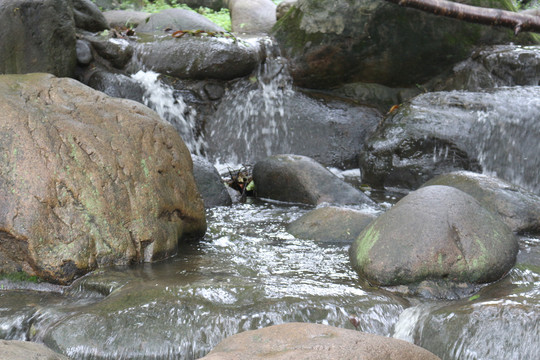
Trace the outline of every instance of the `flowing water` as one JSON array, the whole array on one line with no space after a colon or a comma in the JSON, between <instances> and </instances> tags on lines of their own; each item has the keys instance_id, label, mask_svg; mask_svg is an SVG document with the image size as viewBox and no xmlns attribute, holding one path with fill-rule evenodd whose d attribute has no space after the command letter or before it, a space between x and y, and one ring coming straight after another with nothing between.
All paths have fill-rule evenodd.
<instances>
[{"instance_id":1,"label":"flowing water","mask_svg":"<svg viewBox=\"0 0 540 360\"><path fill-rule=\"evenodd\" d=\"M69 287L0 281L0 338L37 341L75 359L195 359L203 356L224 338L239 332L292 321L326 324L353 330L349 317L359 318L359 330L405 340L421 345L444 359L540 359L540 239L522 236L517 264L507 277L483 288L472 297L454 301L447 301L410 296L373 287L362 281L350 266L348 254L349 244L297 239L285 231L285 225L312 209L304 206L256 200L207 210L208 233L200 242L184 244L176 257L164 262L127 267L100 269L78 280ZM268 60L258 74L247 95L235 97L233 91L226 95L232 106L222 116L235 119L237 128L245 128L267 143L264 150L272 153L275 140L289 130L279 121L282 101L291 89L289 80L281 77L284 70L278 61ZM145 72L133 76L147 87L146 101L177 127L194 154L206 145L192 136L192 119L194 115L172 91L158 83L155 74ZM383 207L358 209L376 213L397 200L394 194L372 194ZM350 172L339 174L353 183L358 183L359 172ZM234 149L230 149L223 160L234 162ZM243 131L237 131L241 141Z\"/></svg>"}]
</instances>

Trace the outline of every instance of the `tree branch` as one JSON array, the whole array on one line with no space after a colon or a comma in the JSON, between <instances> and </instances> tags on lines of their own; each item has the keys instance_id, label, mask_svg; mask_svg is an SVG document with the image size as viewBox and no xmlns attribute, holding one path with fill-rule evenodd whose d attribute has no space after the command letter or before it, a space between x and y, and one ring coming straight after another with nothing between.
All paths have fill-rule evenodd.
<instances>
[{"instance_id":1,"label":"tree branch","mask_svg":"<svg viewBox=\"0 0 540 360\"><path fill-rule=\"evenodd\" d=\"M444 0L385 0L402 6L413 8L442 16L449 17L473 23L505 27L513 29L516 36L519 32L526 31L540 33L540 16L529 15L498 9L477 7Z\"/></svg>"}]
</instances>

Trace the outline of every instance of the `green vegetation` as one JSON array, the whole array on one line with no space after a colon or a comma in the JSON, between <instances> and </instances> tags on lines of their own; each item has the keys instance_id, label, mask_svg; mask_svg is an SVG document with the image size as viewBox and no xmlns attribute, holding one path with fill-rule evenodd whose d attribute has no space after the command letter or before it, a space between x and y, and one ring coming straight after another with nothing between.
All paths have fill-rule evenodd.
<instances>
[{"instance_id":1,"label":"green vegetation","mask_svg":"<svg viewBox=\"0 0 540 360\"><path fill-rule=\"evenodd\" d=\"M24 272L16 272L12 273L0 273L0 280L8 280L16 282L28 282L37 283L42 282L40 278L36 276L31 276Z\"/></svg>"}]
</instances>

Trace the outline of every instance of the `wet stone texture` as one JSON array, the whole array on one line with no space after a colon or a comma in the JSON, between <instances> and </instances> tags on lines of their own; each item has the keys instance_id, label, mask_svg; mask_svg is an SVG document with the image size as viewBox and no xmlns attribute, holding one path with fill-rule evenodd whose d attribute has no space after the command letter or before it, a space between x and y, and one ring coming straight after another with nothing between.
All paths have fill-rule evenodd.
<instances>
[{"instance_id":1,"label":"wet stone texture","mask_svg":"<svg viewBox=\"0 0 540 360\"><path fill-rule=\"evenodd\" d=\"M135 102L110 98L73 80L57 78L44 74L0 76L0 111L3 115L0 132L0 272L23 271L54 282L65 283L99 266L158 260L176 254L179 238L203 236L206 227L203 204L194 182L189 152L172 126L161 121L154 112Z\"/></svg>"}]
</instances>

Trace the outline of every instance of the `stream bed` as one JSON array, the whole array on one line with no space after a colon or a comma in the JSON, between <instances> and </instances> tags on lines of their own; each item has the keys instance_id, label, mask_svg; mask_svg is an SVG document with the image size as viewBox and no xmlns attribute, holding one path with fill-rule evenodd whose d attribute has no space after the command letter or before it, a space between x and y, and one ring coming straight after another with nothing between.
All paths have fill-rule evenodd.
<instances>
[{"instance_id":1,"label":"stream bed","mask_svg":"<svg viewBox=\"0 0 540 360\"><path fill-rule=\"evenodd\" d=\"M361 280L349 264L348 243L322 242L297 239L285 231L285 225L311 209L305 206L248 199L247 203L207 210L208 232L202 241L183 245L175 258L159 263L103 269L91 273L67 287L40 284L0 282L0 338L37 341L75 359L194 359L202 357L224 338L239 332L292 321L316 323L354 329L348 318L355 315L360 321L359 330L411 341L435 353L443 359L540 359L540 239L521 236L518 263L507 277L482 289L470 298L454 301L445 301L408 296L373 287ZM396 200L382 198L383 208ZM363 207L360 211L377 212L381 209Z\"/></svg>"}]
</instances>

